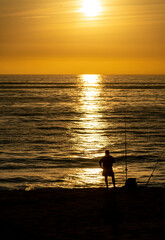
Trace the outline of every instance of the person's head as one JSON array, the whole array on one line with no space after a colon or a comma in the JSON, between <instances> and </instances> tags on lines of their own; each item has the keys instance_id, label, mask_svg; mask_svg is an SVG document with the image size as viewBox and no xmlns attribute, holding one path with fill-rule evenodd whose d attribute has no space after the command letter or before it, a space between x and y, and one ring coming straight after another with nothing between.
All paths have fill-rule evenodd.
<instances>
[{"instance_id":1,"label":"person's head","mask_svg":"<svg viewBox=\"0 0 165 240\"><path fill-rule=\"evenodd\" d=\"M106 150L105 153L105 155L109 155L109 150Z\"/></svg>"}]
</instances>

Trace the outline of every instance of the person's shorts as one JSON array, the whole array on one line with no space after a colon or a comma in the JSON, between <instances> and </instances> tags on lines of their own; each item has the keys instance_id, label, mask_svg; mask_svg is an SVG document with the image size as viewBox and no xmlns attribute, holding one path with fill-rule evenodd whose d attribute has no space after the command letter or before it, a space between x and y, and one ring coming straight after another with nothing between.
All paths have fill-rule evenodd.
<instances>
[{"instance_id":1,"label":"person's shorts","mask_svg":"<svg viewBox=\"0 0 165 240\"><path fill-rule=\"evenodd\" d=\"M105 176L113 176L114 174L113 170L111 169L104 169L102 175Z\"/></svg>"}]
</instances>

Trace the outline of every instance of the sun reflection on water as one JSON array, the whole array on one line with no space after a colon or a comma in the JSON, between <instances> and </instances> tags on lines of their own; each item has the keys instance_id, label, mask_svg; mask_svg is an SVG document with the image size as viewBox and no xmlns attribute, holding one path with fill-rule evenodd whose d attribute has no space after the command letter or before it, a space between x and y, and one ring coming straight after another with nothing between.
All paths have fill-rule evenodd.
<instances>
[{"instance_id":1,"label":"sun reflection on water","mask_svg":"<svg viewBox=\"0 0 165 240\"><path fill-rule=\"evenodd\" d=\"M80 78L82 86L82 96L80 102L81 100L81 110L83 114L81 118L81 124L80 128L84 129L86 134L82 134L80 137L83 145L86 150L85 150L88 157L91 157L91 154L96 154L93 156L97 157L96 151L97 151L104 146L106 139L106 137L102 129L106 128L105 124L107 123L101 119L103 119L103 117L101 112L102 108L102 104L100 96L101 92L101 82L102 80L101 75L92 75L88 74L90 75L81 75Z\"/></svg>"},{"instance_id":2,"label":"sun reflection on water","mask_svg":"<svg viewBox=\"0 0 165 240\"><path fill-rule=\"evenodd\" d=\"M76 169L76 173L74 173L74 174L76 178L76 182L74 178L74 183L72 184L75 184L75 182L77 186L81 187L82 185L82 187L99 186L101 184L102 180L101 171L103 171L99 168L87 168L83 169L84 168L80 169Z\"/></svg>"},{"instance_id":3,"label":"sun reflection on water","mask_svg":"<svg viewBox=\"0 0 165 240\"><path fill-rule=\"evenodd\" d=\"M95 86L99 85L99 82L101 78L101 76L96 74L83 74L85 75L81 75L81 79L84 83L84 85L89 86Z\"/></svg>"}]
</instances>

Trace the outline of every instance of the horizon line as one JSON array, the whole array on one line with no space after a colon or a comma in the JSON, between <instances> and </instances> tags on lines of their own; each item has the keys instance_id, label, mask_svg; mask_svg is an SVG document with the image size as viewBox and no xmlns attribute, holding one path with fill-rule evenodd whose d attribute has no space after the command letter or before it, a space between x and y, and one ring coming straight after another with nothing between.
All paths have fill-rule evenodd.
<instances>
[{"instance_id":1,"label":"horizon line","mask_svg":"<svg viewBox=\"0 0 165 240\"><path fill-rule=\"evenodd\" d=\"M165 75L165 73L0 73L0 75Z\"/></svg>"}]
</instances>

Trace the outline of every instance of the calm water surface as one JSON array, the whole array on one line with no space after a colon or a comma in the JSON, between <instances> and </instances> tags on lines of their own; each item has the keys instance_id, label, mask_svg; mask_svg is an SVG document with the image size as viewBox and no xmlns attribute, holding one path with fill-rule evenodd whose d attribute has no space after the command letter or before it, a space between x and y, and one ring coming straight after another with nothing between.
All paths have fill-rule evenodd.
<instances>
[{"instance_id":1,"label":"calm water surface","mask_svg":"<svg viewBox=\"0 0 165 240\"><path fill-rule=\"evenodd\" d=\"M117 186L123 186L125 179L125 163L124 159L125 151L125 131L126 129L128 169L128 177L136 177L139 184L144 185L148 179L157 160L161 160L150 182L150 186L165 186L165 168L164 161L165 131L164 126L165 120L165 76L161 75L129 75L127 76L95 75L5 75L0 75L0 124L1 128L0 139L0 188L17 189L19 188L27 190L40 187L62 187L66 188L81 187L100 187L104 186L104 182L98 162L106 149L110 150L111 154L115 157L116 161L114 168L116 174Z\"/></svg>"}]
</instances>

